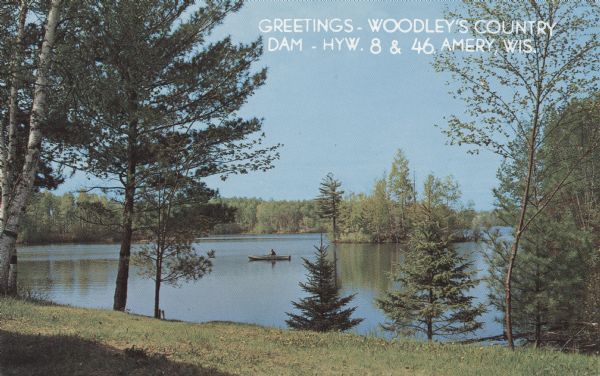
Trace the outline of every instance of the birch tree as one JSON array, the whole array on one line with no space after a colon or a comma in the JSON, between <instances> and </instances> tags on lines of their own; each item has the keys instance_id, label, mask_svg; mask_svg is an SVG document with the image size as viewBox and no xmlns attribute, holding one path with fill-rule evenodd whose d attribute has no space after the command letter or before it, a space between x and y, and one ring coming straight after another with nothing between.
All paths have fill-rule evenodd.
<instances>
[{"instance_id":1,"label":"birch tree","mask_svg":"<svg viewBox=\"0 0 600 376\"><path fill-rule=\"evenodd\" d=\"M11 65L11 75L8 106L8 130L3 130L2 145L2 200L0 207L0 292L7 293L16 293L16 242L20 221L35 181L39 163L44 135L42 129L47 119L47 108L50 66L52 59L52 51L56 38L56 30L59 22L62 0L52 0L48 11L43 34L43 39L35 69L35 81L31 111L29 117L29 129L26 146L23 151L23 159L22 168L17 162L17 144L17 96L22 82L20 76L19 68L23 63L23 42L25 23L28 12L28 2L24 0L19 3L19 14L17 21L15 47L12 54Z\"/></svg>"},{"instance_id":2,"label":"birch tree","mask_svg":"<svg viewBox=\"0 0 600 376\"><path fill-rule=\"evenodd\" d=\"M438 54L435 64L437 70L450 73L453 79L451 84L453 96L462 100L467 106L464 114L450 116L445 132L453 144L470 145L472 154L487 149L508 160L515 159L524 152L526 158L520 166L518 183L521 194L518 204L519 212L514 228L514 238L508 258L504 286L504 318L505 334L509 348L514 348L511 293L512 276L523 235L535 219L552 201L559 191L569 184L572 168L590 155L590 150L598 147L596 138L578 160L571 160L568 166L559 166L552 172L557 178L555 184L538 189L536 163L544 136L562 128L569 119L550 119L550 114L566 108L570 102L597 90L600 49L597 25L600 14L593 1L531 1L525 2L499 1L491 3L467 0L457 10L449 13L448 17L465 19L472 23L478 20L497 20L508 24L519 20L542 21L553 26L552 30L526 35L485 34L486 38L498 46L497 52L471 54L454 52ZM530 39L535 50L531 53L514 53L503 47L507 38L522 40Z\"/></svg>"}]
</instances>

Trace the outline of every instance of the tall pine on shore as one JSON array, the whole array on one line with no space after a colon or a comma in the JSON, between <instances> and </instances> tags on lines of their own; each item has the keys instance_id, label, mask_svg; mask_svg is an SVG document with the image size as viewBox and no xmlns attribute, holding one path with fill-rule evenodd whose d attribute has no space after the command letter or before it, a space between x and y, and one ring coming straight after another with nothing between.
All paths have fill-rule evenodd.
<instances>
[{"instance_id":1,"label":"tall pine on shore","mask_svg":"<svg viewBox=\"0 0 600 376\"><path fill-rule=\"evenodd\" d=\"M319 191L319 196L317 197L317 201L319 208L319 214L322 219L331 219L333 238L333 242L334 244L337 240L338 231L337 231L341 205L344 192L341 188L341 183L339 180L335 179L332 173L328 173L320 184Z\"/></svg>"},{"instance_id":2,"label":"tall pine on shore","mask_svg":"<svg viewBox=\"0 0 600 376\"><path fill-rule=\"evenodd\" d=\"M470 263L458 253L451 243L452 232L448 222L447 211L448 194L443 182L430 175L425 183L424 198L418 205L414 227L409 237L405 259L398 267L393 279L402 286L399 290L388 291L377 303L389 318L389 323L383 325L385 329L399 333L414 334L418 332L424 333L431 342L436 335L446 336L473 332L482 326L475 318L484 312L483 305L473 305L473 297L467 295L467 291L476 285Z\"/></svg>"},{"instance_id":3,"label":"tall pine on shore","mask_svg":"<svg viewBox=\"0 0 600 376\"><path fill-rule=\"evenodd\" d=\"M266 81L266 69L253 69L262 52L261 40L237 45L228 37L211 43L207 41L215 28L230 14L240 9L242 1L210 0L197 7L194 2L181 0L152 0L130 1L102 0L81 6L79 17L85 21L71 36L76 41L78 50L94 51L95 59L79 66L72 85L77 86L81 77L85 77L89 89L80 98L75 114L88 124L89 147L83 151L85 162L81 168L101 179L103 184L93 188L111 192L122 201L122 237L113 306L114 310L124 310L126 306L132 237L135 231L135 210L140 188L145 187L159 165L166 170L193 154L195 163L189 167L190 173L196 179L217 175L224 179L230 174L270 169L275 147L262 147L261 120L256 118L244 119L237 114L245 102ZM167 157L158 152L164 144L180 146Z\"/></svg>"},{"instance_id":4,"label":"tall pine on shore","mask_svg":"<svg viewBox=\"0 0 600 376\"><path fill-rule=\"evenodd\" d=\"M364 319L351 317L357 307L343 308L351 302L355 295L351 295L344 297L339 297L339 288L335 279L335 264L327 259L327 248L321 244L316 251L316 260L313 262L303 257L304 265L308 272L308 282L299 284L303 290L311 295L296 302L292 302L293 306L300 311L300 314L286 313L290 317L286 322L291 328L301 330L309 330L321 332L330 331L344 331L357 325Z\"/></svg>"}]
</instances>

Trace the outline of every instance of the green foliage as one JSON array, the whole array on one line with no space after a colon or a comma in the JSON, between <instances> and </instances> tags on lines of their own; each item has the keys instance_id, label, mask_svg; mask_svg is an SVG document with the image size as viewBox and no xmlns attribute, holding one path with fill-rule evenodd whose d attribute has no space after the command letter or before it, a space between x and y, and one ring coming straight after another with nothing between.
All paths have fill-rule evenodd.
<instances>
[{"instance_id":1,"label":"green foliage","mask_svg":"<svg viewBox=\"0 0 600 376\"><path fill-rule=\"evenodd\" d=\"M214 257L214 252L209 252L206 257L198 254L193 244L197 237L211 232L217 223L227 223L233 221L233 210L219 203L210 203L217 195L216 191L208 188L196 175L194 171L197 155L190 155L178 162L170 160L168 146L164 146L164 154L152 169L152 177L147 179L147 184L138 191L139 197L136 208L137 218L136 224L149 240L150 244L143 246L141 250L135 253L134 260L142 267L140 275L153 279L155 283L155 305L154 314L156 318L160 318L160 290L162 282L177 286L181 280L196 280L202 278L206 273L211 271L212 263L210 258Z\"/></svg>"},{"instance_id":2,"label":"green foliage","mask_svg":"<svg viewBox=\"0 0 600 376\"><path fill-rule=\"evenodd\" d=\"M368 229L375 243L380 243L392 238L391 205L391 201L387 189L386 182L384 179L380 179L375 182L375 185L371 195L367 197L364 213L364 215L367 219Z\"/></svg>"},{"instance_id":3,"label":"green foliage","mask_svg":"<svg viewBox=\"0 0 600 376\"><path fill-rule=\"evenodd\" d=\"M398 150L392 164L391 171L386 178L382 178L375 181L373 189L370 194L350 194L343 201L340 208L340 241L345 242L373 242L377 243L392 242L400 243L406 240L413 226L416 214L416 209L417 192L410 179L410 171L408 161L401 150ZM472 236L469 231L476 213L470 206L464 207L459 204L460 190L458 183L450 176L440 180L430 177L424 188L433 192L438 196L430 198L437 203L443 204L455 241L465 241ZM428 192L421 192L421 195L427 196ZM435 188L428 185L434 184Z\"/></svg>"},{"instance_id":4,"label":"green foliage","mask_svg":"<svg viewBox=\"0 0 600 376\"><path fill-rule=\"evenodd\" d=\"M76 196L70 193L65 193L61 197L46 191L32 194L27 210L23 218L19 236L20 242L30 244L72 242L107 242L118 241L120 234L117 230L119 226L119 204L103 196L84 193L80 193Z\"/></svg>"},{"instance_id":5,"label":"green foliage","mask_svg":"<svg viewBox=\"0 0 600 376\"><path fill-rule=\"evenodd\" d=\"M557 192L556 199L531 222L519 250L519 262L515 266L512 290L514 306L513 318L515 329L536 344L555 342L556 333L576 343L583 333L590 332L588 326L580 327L582 322L598 322L598 289L594 287L599 275L597 253L600 238L597 234L600 227L598 205L600 198L595 187L600 183L594 171L600 152L594 145L596 129L600 116L598 96L574 101L563 111L550 113L548 117L550 125L546 130L535 170L535 191L543 192L557 186L566 177L564 184L569 186ZM515 223L522 188L523 166L525 158L523 150L521 156L513 161L504 163L498 173L501 183L495 191L497 202L495 215L499 221L505 224ZM503 284L511 238L491 232L488 237L489 248L488 259L490 274L488 281L491 302L500 309L504 308L505 293ZM559 117L562 124L561 128L552 126L552 122ZM540 207L539 198L533 197L534 206ZM565 339L558 339L557 343L564 343Z\"/></svg>"},{"instance_id":6,"label":"green foliage","mask_svg":"<svg viewBox=\"0 0 600 376\"><path fill-rule=\"evenodd\" d=\"M75 56L80 49L95 51L93 59L78 58L73 85L85 77L91 84L83 97L79 98L77 115L88 124L85 129L88 142L81 159L86 170L99 177L119 178L124 187L105 186L119 194L126 188L134 189L145 184L146 170L158 161L175 163L193 154L198 155L193 168L198 177L217 175L224 178L231 174L270 169L277 147L262 147L261 119L256 118L242 119L237 111L266 81L266 69L253 69L262 53L262 44L259 39L246 44L236 44L228 37L210 43L208 37L227 17L241 8L242 1L208 1L197 7L190 1L149 0L130 2L104 0L85 4L78 16L82 23L70 37L78 40L77 51L66 51ZM169 152L172 159L165 158L165 151Z\"/></svg>"},{"instance_id":7,"label":"green foliage","mask_svg":"<svg viewBox=\"0 0 600 376\"><path fill-rule=\"evenodd\" d=\"M410 213L411 205L416 201L416 194L410 174L409 164L408 160L401 149L398 149L392 163L391 169L387 179L387 189L390 201L390 216L392 236L396 242L406 238L406 236L411 226L410 219Z\"/></svg>"},{"instance_id":8,"label":"green foliage","mask_svg":"<svg viewBox=\"0 0 600 376\"><path fill-rule=\"evenodd\" d=\"M411 180L409 162L401 149L398 149L395 156L389 173L387 179L387 186L391 196L401 207L404 207L415 201L416 197L416 193L414 190L413 181Z\"/></svg>"},{"instance_id":9,"label":"green foliage","mask_svg":"<svg viewBox=\"0 0 600 376\"><path fill-rule=\"evenodd\" d=\"M570 126L570 116L562 116L574 99L586 97L598 90L598 80L600 41L597 26L600 21L599 8L595 2L584 0L562 1L484 2L468 0L447 14L447 18L474 20L497 19L505 22L526 19L534 15L536 19L559 25L552 30L532 38L534 53L515 54L509 49L497 49L494 53L474 54L457 54L450 50L436 55L434 66L438 71L451 74L452 96L464 103L462 114L448 116L448 125L444 132L452 144L469 146L471 154L488 149L501 157L510 171L512 201L508 205L518 207L518 215L513 215L509 224L514 230L511 249L507 261L505 284L505 331L509 347L514 348L511 299L513 278L512 273L519 261L518 254L521 250L520 241L534 223L570 183L569 177L585 159L570 155L557 166L545 160L545 143L552 134L563 134ZM600 137L597 126L589 129L590 142L580 148L580 156L584 156L598 148ZM503 44L505 36L500 34L490 34L487 39L497 45ZM476 37L477 31L472 29L470 34ZM556 143L556 148L563 148L562 143Z\"/></svg>"},{"instance_id":10,"label":"green foliage","mask_svg":"<svg viewBox=\"0 0 600 376\"><path fill-rule=\"evenodd\" d=\"M514 330L539 345L548 332L566 329L573 324L582 320L582 308L584 303L585 277L590 268L586 258L590 251L590 238L585 232L577 229L569 215L561 218L549 210L542 215L524 236L519 255L520 262L515 266L512 288ZM488 256L489 272L488 283L491 303L499 310L503 310L505 293L503 284L506 272L506 262L510 249L510 238L502 237L498 234L491 233L486 242L491 245Z\"/></svg>"},{"instance_id":11,"label":"green foliage","mask_svg":"<svg viewBox=\"0 0 600 376\"><path fill-rule=\"evenodd\" d=\"M343 331L358 325L363 319L350 318L357 307L343 308L351 302L355 294L344 297L339 297L339 288L336 281L335 266L331 261L327 260L327 249L321 244L317 249L315 262L303 258L304 265L308 272L308 279L306 283L301 282L299 286L310 295L297 302L292 302L293 305L301 314L286 313L290 317L286 322L291 328L301 330L309 330L321 332L330 331Z\"/></svg>"},{"instance_id":12,"label":"green foliage","mask_svg":"<svg viewBox=\"0 0 600 376\"><path fill-rule=\"evenodd\" d=\"M331 221L333 237L333 242L337 242L338 234L337 227L341 203L344 192L341 188L341 182L334 178L333 174L331 172L325 176L320 184L319 191L319 195L316 200L318 204L319 212L320 217L324 219L330 219Z\"/></svg>"},{"instance_id":13,"label":"green foliage","mask_svg":"<svg viewBox=\"0 0 600 376\"><path fill-rule=\"evenodd\" d=\"M447 206L449 202L457 199L455 190L449 188L447 182L429 176L425 183L423 200L419 203L415 215L415 225L409 237L405 259L397 267L392 279L400 284L400 289L386 292L383 298L378 300L378 304L388 317L390 322L383 327L398 333L413 334L419 332L424 333L430 341L435 336L446 336L472 332L481 327L481 323L475 319L485 311L483 305L474 305L472 296L467 295L468 291L476 285L470 263L458 253L451 243L453 233L451 229L452 215Z\"/></svg>"},{"instance_id":14,"label":"green foliage","mask_svg":"<svg viewBox=\"0 0 600 376\"><path fill-rule=\"evenodd\" d=\"M62 53L73 58L72 75L68 83L77 88L82 78L86 84L83 94L78 97L72 115L86 125L84 135L87 141L81 151L80 168L103 180L99 188L123 199L122 238L114 304L114 309L124 310L126 305L129 258L134 230L134 209L139 198L138 190L152 183L157 173L171 172L183 162L186 166L186 177L199 180L213 175L225 179L232 174L245 174L251 171L265 171L271 168L279 145L263 147L262 120L256 117L242 118L239 111L246 102L266 81L266 68L256 68L255 64L262 55L262 41L257 39L248 43L234 43L229 36L216 40L211 37L213 30L244 5L242 1L208 1L198 4L188 1L154 0L129 1L104 0L82 3L75 19L80 22L66 36L74 47ZM80 50L93 52L92 56L81 56Z\"/></svg>"},{"instance_id":15,"label":"green foliage","mask_svg":"<svg viewBox=\"0 0 600 376\"><path fill-rule=\"evenodd\" d=\"M214 233L221 234L236 233L313 233L322 231L321 221L318 212L317 203L313 200L284 200L280 201L257 199L259 198L221 198L217 201L235 210L235 219L234 223L228 224L220 224L215 227Z\"/></svg>"}]
</instances>

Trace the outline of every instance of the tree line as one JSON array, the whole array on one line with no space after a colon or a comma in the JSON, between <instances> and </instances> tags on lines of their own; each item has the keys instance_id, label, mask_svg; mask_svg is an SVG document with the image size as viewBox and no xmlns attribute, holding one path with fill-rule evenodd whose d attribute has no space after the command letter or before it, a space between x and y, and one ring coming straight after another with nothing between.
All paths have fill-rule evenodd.
<instances>
[{"instance_id":1,"label":"tree line","mask_svg":"<svg viewBox=\"0 0 600 376\"><path fill-rule=\"evenodd\" d=\"M19 242L28 244L74 242L120 242L122 214L118 199L107 195L81 192L57 195L46 190L32 193L19 233ZM271 200L237 197L232 198L212 197L209 203L221 205L231 211L232 217L228 222L216 222L213 228L199 226L197 234L260 234L333 232L331 224L332 212L328 212L318 197L312 200ZM372 192L365 194L340 194L337 198L335 214L337 221L337 240L344 242L397 242L406 241L417 195L409 184L411 201L400 205L391 193L390 182L394 175L390 174L390 178L382 185L383 180L378 180ZM486 212L477 212L472 208L461 204L458 200L460 194L458 184L450 177L441 180L431 176L439 187L444 189L449 197L447 203L452 204L452 224L457 233L454 241L465 240L480 234L483 225L495 220ZM148 222L147 216L153 211L140 211L133 221L134 227L138 229L133 236L136 241L146 241L153 238L143 230L148 227L141 222ZM332 181L341 185L331 174L324 179L329 185ZM400 157L408 163L399 149L395 159ZM144 205L148 205L148 200L143 200Z\"/></svg>"},{"instance_id":2,"label":"tree line","mask_svg":"<svg viewBox=\"0 0 600 376\"><path fill-rule=\"evenodd\" d=\"M106 195L81 192L58 195L46 190L33 193L24 215L19 235L19 242L26 244L61 243L118 242L121 236L120 229L121 214L119 202ZM313 200L267 200L255 198L214 198L213 203L219 203L230 209L234 216L228 222L215 224L214 228L197 232L198 237L204 234L265 234L288 233L317 233L323 229L322 221L318 213L317 203ZM138 241L146 241L152 238L141 230L142 222L149 220L140 215L134 221L135 228L140 228L134 239ZM205 228L200 225L199 230Z\"/></svg>"},{"instance_id":3,"label":"tree line","mask_svg":"<svg viewBox=\"0 0 600 376\"><path fill-rule=\"evenodd\" d=\"M118 204L101 195L81 193L76 194L66 193L60 196L45 191L32 194L22 221L19 237L19 242L27 244L62 243L68 242L79 243L104 242L119 242L121 234L118 230L118 217L120 213ZM100 226L93 219L100 213L114 213L114 226L105 225ZM101 216L106 219L108 215Z\"/></svg>"},{"instance_id":4,"label":"tree line","mask_svg":"<svg viewBox=\"0 0 600 376\"><path fill-rule=\"evenodd\" d=\"M317 203L313 200L267 200L256 198L238 198L220 198L219 202L236 210L233 223L220 224L215 227L214 234L238 234L243 233L262 234L285 233L312 233L321 232L323 228L322 222L319 215Z\"/></svg>"}]
</instances>

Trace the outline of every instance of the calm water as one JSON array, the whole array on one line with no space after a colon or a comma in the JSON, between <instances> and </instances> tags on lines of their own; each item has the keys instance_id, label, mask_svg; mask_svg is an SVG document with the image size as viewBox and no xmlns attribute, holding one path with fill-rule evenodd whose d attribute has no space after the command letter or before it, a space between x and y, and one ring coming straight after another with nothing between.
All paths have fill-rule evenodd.
<instances>
[{"instance_id":1,"label":"calm water","mask_svg":"<svg viewBox=\"0 0 600 376\"><path fill-rule=\"evenodd\" d=\"M197 282L185 283L179 288L163 286L161 292L161 308L165 310L167 318L199 322L219 320L253 323L268 326L285 327L286 312L292 311L291 301L304 295L297 283L306 279L301 257L311 257L319 240L319 235L301 235L229 236L204 239L196 244L200 251L215 249L213 272ZM85 307L111 308L118 261L118 245L89 245L52 245L19 247L19 283L40 292L55 302ZM344 294L355 293L356 316L366 318L354 331L363 334L380 334L379 324L386 320L383 314L376 306L374 301L390 284L387 276L395 263L402 262L402 250L395 245L343 244L329 248L331 257L334 250L337 256L338 279ZM153 314L153 282L139 277L134 267L130 274L127 308L133 312L148 315ZM279 254L292 255L291 261L267 262L248 262L248 255L264 254L273 247ZM501 333L501 328L494 320L497 312L490 311L483 318L486 324L476 336L489 336ZM480 275L484 273L485 264L475 251L477 246L473 243L459 244L460 249L471 255ZM485 284L472 291L481 301L485 301Z\"/></svg>"}]
</instances>

